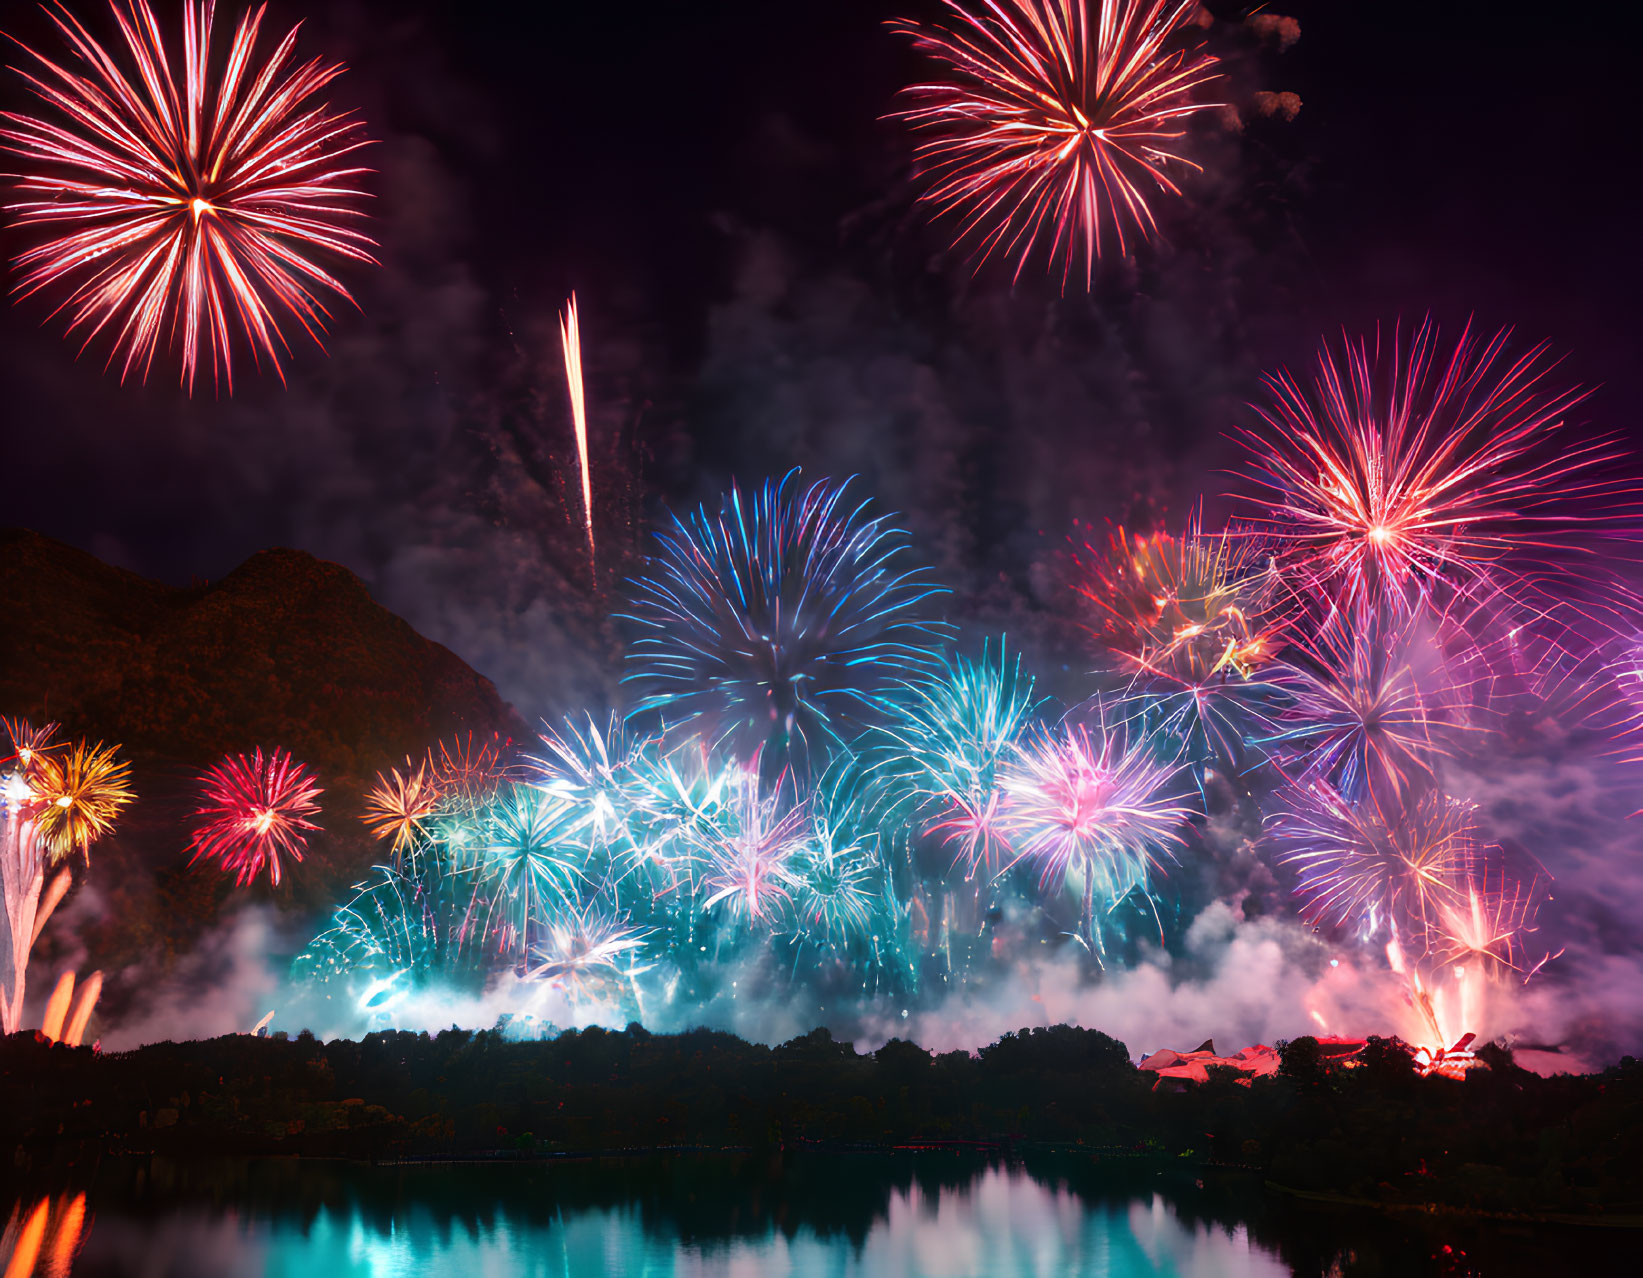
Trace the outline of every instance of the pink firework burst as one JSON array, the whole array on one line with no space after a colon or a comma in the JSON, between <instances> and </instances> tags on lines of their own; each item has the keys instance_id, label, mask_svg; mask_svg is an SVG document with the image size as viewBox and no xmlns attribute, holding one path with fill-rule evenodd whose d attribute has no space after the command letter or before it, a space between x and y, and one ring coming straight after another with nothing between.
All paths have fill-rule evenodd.
<instances>
[{"instance_id":1,"label":"pink firework burst","mask_svg":"<svg viewBox=\"0 0 1643 1278\"><path fill-rule=\"evenodd\" d=\"M700 830L695 837L706 844L706 867L701 882L706 894L702 907L705 911L720 905L738 922L771 924L791 905L792 889L798 881L793 862L795 855L807 846L810 829L806 807L784 803L785 773L769 793L761 791L757 759L750 767L735 766L730 795L716 822Z\"/></svg>"},{"instance_id":2,"label":"pink firework burst","mask_svg":"<svg viewBox=\"0 0 1643 1278\"><path fill-rule=\"evenodd\" d=\"M1071 872L1083 880L1082 938L1093 946L1097 941L1093 918L1098 897L1110 908L1136 889L1144 889L1160 855L1183 841L1179 830L1190 814L1171 786L1181 767L1161 754L1159 741L1122 725L1102 725L1095 732L1073 726L1023 747L1004 773L1003 788L1008 801L1002 825L1017 859L1038 864L1043 886L1057 889Z\"/></svg>"},{"instance_id":3,"label":"pink firework burst","mask_svg":"<svg viewBox=\"0 0 1643 1278\"><path fill-rule=\"evenodd\" d=\"M1552 569L1584 559L1595 567L1601 559L1590 538L1635 541L1634 503L1624 484L1608 476L1617 452L1607 439L1580 439L1565 431L1565 416L1585 392L1548 390L1544 342L1513 358L1506 355L1509 331L1479 342L1468 327L1450 352L1441 352L1437 327L1427 320L1409 340L1396 331L1385 351L1379 338L1345 342L1339 357L1325 347L1310 391L1285 372L1268 377L1271 405L1257 409L1265 428L1241 432L1261 507L1260 531L1280 546L1283 560L1309 584L1325 584L1346 602L1410 611L1429 599L1504 591L1521 599Z\"/></svg>"},{"instance_id":4,"label":"pink firework burst","mask_svg":"<svg viewBox=\"0 0 1643 1278\"><path fill-rule=\"evenodd\" d=\"M1306 780L1324 778L1353 800L1395 800L1410 787L1430 780L1435 759L1449 752L1449 739L1466 726L1458 709L1467 697L1438 642L1432 617L1382 622L1362 611L1332 613L1310 637L1297 635L1285 653L1285 668L1275 681L1291 699L1267 745L1277 745L1287 764Z\"/></svg>"},{"instance_id":5,"label":"pink firework burst","mask_svg":"<svg viewBox=\"0 0 1643 1278\"><path fill-rule=\"evenodd\" d=\"M1459 905L1483 854L1473 806L1431 790L1403 804L1351 803L1329 784L1313 781L1291 785L1280 793L1280 806L1267 837L1278 847L1277 860L1293 871L1304 918L1317 925L1357 930L1366 940L1392 927L1426 945L1431 931Z\"/></svg>"},{"instance_id":6,"label":"pink firework burst","mask_svg":"<svg viewBox=\"0 0 1643 1278\"><path fill-rule=\"evenodd\" d=\"M57 0L46 10L74 57L61 63L22 45L35 64L18 72L49 110L46 117L9 113L0 118L0 146L27 163L8 208L18 226L46 232L45 240L17 255L20 295L61 287L66 293L54 312L66 314L69 333L84 332L84 347L105 330L114 336L108 364L123 354L121 374L146 377L163 338L181 348L181 382L192 389L204 344L214 373L232 388L231 332L244 334L259 365L265 357L283 379L280 352L290 352L276 312L288 312L318 343L329 318L322 289L351 301L345 286L315 260L316 252L369 263L372 239L356 228L359 174L346 158L365 144L358 119L309 102L344 69L315 59L294 64L295 27L260 66L254 59L264 6L241 16L222 61L212 66L214 0L184 0L181 59L174 63L148 0L110 0L129 60L126 68Z\"/></svg>"},{"instance_id":7,"label":"pink firework burst","mask_svg":"<svg viewBox=\"0 0 1643 1278\"><path fill-rule=\"evenodd\" d=\"M1126 226L1144 238L1157 229L1149 198L1158 191L1179 194L1170 170L1199 168L1180 153L1184 119L1215 104L1194 101L1193 90L1215 78L1215 59L1189 47L1185 31L1198 9L1196 0L942 0L952 19L947 26L903 21L891 24L944 66L945 78L906 90L914 105L896 114L926 136L915 154L930 183L924 197L941 212L959 216L959 240L976 238L981 261L996 252L1016 258L1016 279L1040 244L1062 265L1063 285L1081 258L1087 287L1108 225L1121 253L1127 251Z\"/></svg>"},{"instance_id":8,"label":"pink firework burst","mask_svg":"<svg viewBox=\"0 0 1643 1278\"><path fill-rule=\"evenodd\" d=\"M226 872L234 872L238 886L246 886L266 868L272 885L281 882L281 856L300 862L306 847L306 832L320 828L307 818L320 812L317 796L321 793L310 770L285 751L276 748L265 758L259 747L251 756L229 756L206 772L202 779L203 801L193 839L191 864L206 860L217 861Z\"/></svg>"}]
</instances>

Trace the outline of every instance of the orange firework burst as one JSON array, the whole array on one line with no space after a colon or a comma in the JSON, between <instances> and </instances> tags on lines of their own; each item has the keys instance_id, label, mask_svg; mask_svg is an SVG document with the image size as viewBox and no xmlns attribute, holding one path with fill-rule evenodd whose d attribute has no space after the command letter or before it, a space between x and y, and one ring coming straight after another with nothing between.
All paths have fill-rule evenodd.
<instances>
[{"instance_id":1,"label":"orange firework burst","mask_svg":"<svg viewBox=\"0 0 1643 1278\"><path fill-rule=\"evenodd\" d=\"M1269 666L1283 644L1284 615L1276 605L1273 575L1269 572L1259 543L1249 538L1205 534L1195 516L1180 537L1165 532L1143 537L1118 527L1102 547L1087 543L1073 551L1074 589L1090 604L1089 626L1097 641L1188 732L1194 754L1202 744L1223 760L1235 761L1243 754L1242 741L1271 730Z\"/></svg>"},{"instance_id":2,"label":"orange firework burst","mask_svg":"<svg viewBox=\"0 0 1643 1278\"><path fill-rule=\"evenodd\" d=\"M230 328L242 330L259 364L265 356L283 378L279 351L289 350L274 310L282 307L318 342L329 316L317 288L349 298L344 285L314 261L314 250L369 263L372 239L350 225L360 170L343 159L363 145L357 119L305 104L343 71L316 59L292 66L295 27L260 68L252 61L264 8L242 15L220 68L212 68L214 0L184 0L181 62L174 67L148 0L110 0L134 76L59 2L47 11L76 60L62 64L26 48L37 66L19 73L56 119L6 113L0 146L28 163L9 209L21 227L47 229L50 238L17 256L22 295L62 284L68 291L56 310L67 314L69 332L84 331L86 344L106 329L115 336L109 364L123 351L122 380L135 369L145 378L163 336L180 342L182 383L192 388L204 341L214 370L232 387Z\"/></svg>"},{"instance_id":3,"label":"orange firework burst","mask_svg":"<svg viewBox=\"0 0 1643 1278\"><path fill-rule=\"evenodd\" d=\"M1171 167L1199 168L1179 153L1185 117L1214 105L1193 100L1193 90L1215 78L1215 58L1188 48L1184 31L1197 9L1197 0L942 0L954 20L949 27L902 21L892 25L946 66L949 78L908 88L915 105L897 115L928 135L916 153L931 182L925 197L941 211L961 217L959 238L979 237L978 256L983 260L996 251L1015 256L1017 279L1038 243L1047 239L1050 261L1061 260L1064 284L1081 256L1087 286L1102 248L1102 225L1110 225L1121 253L1127 251L1126 225L1145 236L1157 229L1148 196L1157 190L1180 194L1170 174Z\"/></svg>"},{"instance_id":4,"label":"orange firework burst","mask_svg":"<svg viewBox=\"0 0 1643 1278\"><path fill-rule=\"evenodd\" d=\"M91 844L111 831L121 809L135 797L129 783L129 764L118 758L119 746L99 743L91 747L81 741L58 753L37 753L27 779L36 804L35 828L55 861L75 851L88 856Z\"/></svg>"},{"instance_id":5,"label":"orange firework burst","mask_svg":"<svg viewBox=\"0 0 1643 1278\"><path fill-rule=\"evenodd\" d=\"M404 774L393 768L386 774L379 773L377 784L368 795L364 817L367 825L377 837L391 839L391 851L397 858L424 830L423 823L437 811L443 794L426 761L412 768L408 758Z\"/></svg>"},{"instance_id":6,"label":"orange firework burst","mask_svg":"<svg viewBox=\"0 0 1643 1278\"><path fill-rule=\"evenodd\" d=\"M53 748L58 725L50 722L36 728L26 720L0 717L0 728L11 743L12 749L10 754L0 758L0 764L15 762L21 771L27 774L43 754Z\"/></svg>"},{"instance_id":7,"label":"orange firework burst","mask_svg":"<svg viewBox=\"0 0 1643 1278\"><path fill-rule=\"evenodd\" d=\"M453 737L430 748L427 761L430 783L446 797L469 806L481 805L495 795L508 774L503 752L505 744L498 735L478 739L471 733Z\"/></svg>"}]
</instances>

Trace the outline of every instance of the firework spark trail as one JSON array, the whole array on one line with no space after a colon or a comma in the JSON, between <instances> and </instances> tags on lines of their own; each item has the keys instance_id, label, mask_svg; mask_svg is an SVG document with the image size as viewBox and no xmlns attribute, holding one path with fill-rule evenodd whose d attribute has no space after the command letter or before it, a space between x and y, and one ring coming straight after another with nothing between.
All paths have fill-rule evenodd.
<instances>
[{"instance_id":1,"label":"firework spark trail","mask_svg":"<svg viewBox=\"0 0 1643 1278\"><path fill-rule=\"evenodd\" d=\"M191 864L211 859L236 876L237 885L244 888L266 869L272 885L278 886L282 875L281 857L302 861L308 833L320 828L308 818L319 813L318 796L321 792L307 766L295 760L288 752L277 748L265 757L259 747L251 756L230 756L206 771L202 779L203 801L196 814L202 818L193 835Z\"/></svg>"},{"instance_id":2,"label":"firework spark trail","mask_svg":"<svg viewBox=\"0 0 1643 1278\"><path fill-rule=\"evenodd\" d=\"M594 534L586 409L578 309L573 291L560 318L560 327L565 367L579 459L585 525L590 557L590 572L596 573L596 551Z\"/></svg>"},{"instance_id":3,"label":"firework spark trail","mask_svg":"<svg viewBox=\"0 0 1643 1278\"><path fill-rule=\"evenodd\" d=\"M1545 342L1513 359L1506 355L1509 330L1480 343L1467 327L1445 361L1436 325L1427 319L1408 342L1397 332L1383 361L1379 340L1346 340L1340 359L1326 346L1310 393L1286 372L1267 377L1271 405L1256 409L1266 429L1241 431L1262 512L1256 525L1306 581L1337 588L1344 603L1409 613L1434 600L1442 607L1454 596L1504 591L1534 612L1547 595L1541 575L1582 561L1598 567L1599 555L1579 538L1615 547L1635 541L1635 488L1605 473L1618 454L1610 439L1580 439L1564 433L1564 416L1586 392L1546 390ZM1557 580L1570 585L1580 574L1558 571Z\"/></svg>"},{"instance_id":4,"label":"firework spark trail","mask_svg":"<svg viewBox=\"0 0 1643 1278\"><path fill-rule=\"evenodd\" d=\"M46 11L81 66L78 70L21 45L38 66L17 72L61 121L14 113L0 115L0 147L27 162L28 171L14 177L21 197L7 205L20 227L45 229L50 238L18 255L21 296L62 285L68 290L52 314L68 313L68 331L87 330L82 349L106 329L114 334L108 364L123 352L122 381L137 369L145 380L163 336L180 341L182 383L192 391L204 342L214 374L232 388L231 328L235 319L259 366L265 357L284 381L280 349L289 350L275 308L283 308L319 343L329 317L319 287L352 301L344 284L312 259L315 251L371 263L372 239L347 223L361 215L350 204L365 195L351 183L366 170L346 166L343 159L364 145L356 118L306 104L344 69L315 59L292 67L295 27L260 68L253 61L264 9L241 16L223 65L212 71L213 1L184 0L182 90L149 0L110 0L136 78L57 0Z\"/></svg>"},{"instance_id":5,"label":"firework spark trail","mask_svg":"<svg viewBox=\"0 0 1643 1278\"><path fill-rule=\"evenodd\" d=\"M1052 262L1060 258L1064 288L1081 248L1086 287L1102 250L1102 224L1110 224L1121 254L1127 251L1126 223L1144 238L1158 229L1148 196L1153 190L1181 194L1168 172L1172 165L1197 170L1179 148L1185 118L1216 105L1193 100L1193 91L1216 77L1214 58L1181 47L1197 0L942 0L950 18L946 26L898 20L890 25L943 65L948 78L906 89L914 105L895 114L929 136L915 152L931 183L923 198L960 220L958 240L977 237L981 262L996 252L1016 256L1016 279L1042 241Z\"/></svg>"}]
</instances>

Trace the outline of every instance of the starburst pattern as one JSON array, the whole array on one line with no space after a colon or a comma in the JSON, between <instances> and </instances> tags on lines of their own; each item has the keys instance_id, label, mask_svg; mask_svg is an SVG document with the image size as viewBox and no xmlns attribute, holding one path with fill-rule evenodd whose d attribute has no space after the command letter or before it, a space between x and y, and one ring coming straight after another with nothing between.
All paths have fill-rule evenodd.
<instances>
[{"instance_id":1,"label":"starburst pattern","mask_svg":"<svg viewBox=\"0 0 1643 1278\"><path fill-rule=\"evenodd\" d=\"M634 717L660 720L671 731L693 733L745 760L760 754L771 766L808 768L812 753L821 753L883 716L885 699L901 682L933 664L927 645L939 628L926 617L923 604L941 591L918 569L903 566L905 537L886 520L845 504L846 486L820 482L801 488L796 471L747 500L734 488L716 513L705 506L658 536L658 552L636 587L629 620L637 627L628 679L639 694Z\"/></svg>"},{"instance_id":2,"label":"starburst pattern","mask_svg":"<svg viewBox=\"0 0 1643 1278\"><path fill-rule=\"evenodd\" d=\"M906 90L913 105L897 114L923 136L915 155L929 182L923 197L941 213L957 217L959 241L976 240L978 257L1014 256L1017 279L1037 249L1062 266L1063 285L1080 266L1087 286L1103 248L1104 228L1124 254L1131 235L1148 236L1158 228L1150 201L1155 192L1180 193L1171 173L1199 167L1186 158L1182 144L1186 118L1214 104L1195 100L1194 91L1215 78L1215 60L1190 47L1186 30L1197 7L1196 0L943 0L948 20L942 24L903 21L891 24L942 65L944 77Z\"/></svg>"},{"instance_id":3,"label":"starburst pattern","mask_svg":"<svg viewBox=\"0 0 1643 1278\"><path fill-rule=\"evenodd\" d=\"M606 973L628 980L644 969L635 966L651 930L634 926L625 916L590 905L565 904L552 912L542 929L542 938L532 950L533 967L528 975L535 979L560 979L576 989L592 975Z\"/></svg>"},{"instance_id":4,"label":"starburst pattern","mask_svg":"<svg viewBox=\"0 0 1643 1278\"><path fill-rule=\"evenodd\" d=\"M803 806L785 802L781 783L768 793L762 791L756 761L753 766L735 766L731 772L726 802L718 811L716 820L692 825L687 835L700 846L706 867L701 877L702 909L709 912L719 906L738 923L773 925L790 905L797 880L794 858L807 844L807 814Z\"/></svg>"},{"instance_id":5,"label":"starburst pattern","mask_svg":"<svg viewBox=\"0 0 1643 1278\"><path fill-rule=\"evenodd\" d=\"M399 856L419 837L425 833L427 823L439 809L443 795L426 762L419 763L413 768L408 758L404 773L396 768L378 776L377 782L367 797L364 818L367 825L377 837L390 840L390 850L395 857Z\"/></svg>"},{"instance_id":6,"label":"starburst pattern","mask_svg":"<svg viewBox=\"0 0 1643 1278\"><path fill-rule=\"evenodd\" d=\"M1303 777L1325 779L1354 801L1373 798L1389 802L1431 776L1434 760L1449 751L1444 737L1460 727L1448 712L1461 696L1431 627L1416 621L1376 624L1372 619L1337 613L1290 647L1279 682L1291 699L1275 732L1265 743L1278 746L1289 766Z\"/></svg>"},{"instance_id":7,"label":"starburst pattern","mask_svg":"<svg viewBox=\"0 0 1643 1278\"><path fill-rule=\"evenodd\" d=\"M494 940L498 952L528 957L535 927L546 908L575 898L574 886L580 874L581 855L575 843L582 819L574 803L535 787L513 783L503 788L483 811L479 843L478 877L492 896L483 931Z\"/></svg>"},{"instance_id":8,"label":"starburst pattern","mask_svg":"<svg viewBox=\"0 0 1643 1278\"><path fill-rule=\"evenodd\" d=\"M1277 851L1277 860L1295 873L1303 917L1322 926L1359 929L1368 940L1397 922L1404 936L1424 939L1465 892L1482 854L1473 806L1430 791L1405 804L1352 803L1327 783L1314 781L1291 786L1282 794L1269 836Z\"/></svg>"},{"instance_id":9,"label":"starburst pattern","mask_svg":"<svg viewBox=\"0 0 1643 1278\"><path fill-rule=\"evenodd\" d=\"M983 869L996 870L1008 850L1003 834L1004 793L999 779L1002 766L1012 758L1039 705L1031 676L1023 672L1019 655L1010 657L1002 640L995 650L987 644L978 662L959 657L944 662L937 676L908 686L897 701L897 713L883 732L891 747L877 752L876 778L911 790L923 834L938 836L971 875Z\"/></svg>"},{"instance_id":10,"label":"starburst pattern","mask_svg":"<svg viewBox=\"0 0 1643 1278\"><path fill-rule=\"evenodd\" d=\"M55 861L75 852L88 857L91 845L111 831L121 809L133 799L128 763L118 757L119 746L78 742L61 750L36 750L25 778L34 798L34 827Z\"/></svg>"},{"instance_id":11,"label":"starburst pattern","mask_svg":"<svg viewBox=\"0 0 1643 1278\"><path fill-rule=\"evenodd\" d=\"M283 749L273 749L266 757L258 747L251 756L229 756L206 771L202 779L203 802L197 810L199 820L191 844L191 863L213 861L235 876L238 886L245 887L266 870L271 884L277 887L282 878L282 858L302 862L309 833L320 828L308 818L318 814L320 789L311 771Z\"/></svg>"},{"instance_id":12,"label":"starburst pattern","mask_svg":"<svg viewBox=\"0 0 1643 1278\"><path fill-rule=\"evenodd\" d=\"M1617 452L1608 440L1579 437L1565 429L1565 417L1584 392L1550 390L1544 343L1509 358L1509 331L1480 343L1467 329L1445 357L1436 326L1428 320L1407 340L1397 332L1383 352L1381 339L1347 341L1339 357L1325 347L1310 392L1285 372L1267 378L1271 404L1258 410L1265 428L1242 432L1262 513L1259 523L1303 581L1334 589L1345 604L1409 611L1434 598L1443 607L1454 595L1504 590L1517 597L1540 599L1549 566L1597 574L1603 551L1636 539L1629 487L1607 475ZM1566 589L1572 574L1557 572Z\"/></svg>"},{"instance_id":13,"label":"starburst pattern","mask_svg":"<svg viewBox=\"0 0 1643 1278\"><path fill-rule=\"evenodd\" d=\"M1043 734L1023 749L1007 770L1003 784L1009 803L1004 826L1017 860L1037 865L1044 887L1059 887L1071 873L1083 879L1083 936L1087 943L1096 943L1094 909L1098 900L1113 904L1145 886L1160 857L1183 842L1181 828L1191 812L1172 790L1178 764L1159 755L1159 742L1120 723L1112 726L1104 721L1093 730L1074 725Z\"/></svg>"},{"instance_id":14,"label":"starburst pattern","mask_svg":"<svg viewBox=\"0 0 1643 1278\"><path fill-rule=\"evenodd\" d=\"M91 341L106 330L114 336L110 362L123 355L121 376L147 375L162 340L172 339L181 352L181 381L192 389L205 346L213 373L232 387L232 345L237 328L260 365L265 359L283 378L281 312L319 341L330 318L321 289L350 300L344 284L318 263L318 254L371 263L371 238L356 228L359 169L347 159L364 144L357 119L309 102L343 71L318 59L294 63L295 28L259 67L255 55L264 8L242 15L223 61L212 63L214 0L183 0L182 59L174 63L149 0L110 0L127 55L126 66L57 0L46 10L74 58L63 63L31 50L32 70L18 70L49 115L4 114L0 144L27 165L8 208L19 226L46 231L47 239L17 257L22 295L62 286L69 331Z\"/></svg>"}]
</instances>

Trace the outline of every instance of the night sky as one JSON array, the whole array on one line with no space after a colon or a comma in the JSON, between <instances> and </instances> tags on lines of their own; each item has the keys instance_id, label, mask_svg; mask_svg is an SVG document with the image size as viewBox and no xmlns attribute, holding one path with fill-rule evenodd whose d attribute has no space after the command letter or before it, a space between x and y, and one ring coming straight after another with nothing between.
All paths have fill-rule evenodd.
<instances>
[{"instance_id":1,"label":"night sky","mask_svg":"<svg viewBox=\"0 0 1643 1278\"><path fill-rule=\"evenodd\" d=\"M243 365L235 397L179 393L165 368L140 387L101 372L102 346L76 360L37 298L5 311L0 344L9 499L6 517L168 582L220 576L257 548L288 543L343 562L370 580L382 600L490 674L527 715L571 701L602 680L588 669L562 692L543 655L565 636L548 601L574 592L562 483L571 454L553 314L571 287L582 295L594 421L618 507L648 512L794 466L863 478L863 490L902 510L978 622L1006 624L1044 605L1034 567L1077 519L1178 517L1203 492L1214 510L1236 456L1223 433L1246 414L1262 369L1307 363L1321 335L1434 317L1551 341L1569 380L1597 388L1579 411L1598 429L1643 437L1634 301L1643 283L1629 180L1638 152L1627 80L1634 32L1592 10L1576 22L1530 6L1284 4L1303 32L1293 48L1244 38L1224 90L1246 118L1243 129L1201 128L1196 151L1209 171L1163 211L1166 240L1064 300L1051 277L971 269L912 206L906 135L886 114L921 63L882 22L919 5L634 2L621 5L335 4L307 13L303 49L350 63L332 98L367 118L383 269L347 272L363 310L338 314L327 357L298 344L285 387ZM1257 89L1298 93L1304 107L1293 122L1252 117L1247 102ZM48 45L44 19L31 6L7 5L4 29ZM1223 41L1244 10L1215 4ZM276 3L274 27L305 15Z\"/></svg>"},{"instance_id":2,"label":"night sky","mask_svg":"<svg viewBox=\"0 0 1643 1278\"><path fill-rule=\"evenodd\" d=\"M1195 127L1191 151L1206 170L1159 207L1163 235L1128 261L1106 263L1090 294L1032 268L1015 287L1002 267L972 267L915 205L907 134L888 114L922 63L884 21L936 9L931 0L710 0L600 4L277 3L269 27L306 19L299 51L349 63L330 98L367 121L381 269L344 269L361 309L340 309L325 354L294 339L287 386L238 357L235 395L176 390L171 363L122 388L100 345L78 359L39 297L0 310L0 409L8 524L24 525L166 582L219 578L256 550L287 544L345 564L365 578L380 601L488 675L528 719L615 701L617 633L607 621L655 515L791 468L844 478L903 516L918 548L954 591L951 616L970 638L1005 632L1058 694L1084 676L1054 566L1076 521L1179 522L1201 498L1211 522L1225 516L1240 454L1226 433L1251 419L1263 369L1307 369L1320 338L1436 319L1448 334L1515 328L1514 350L1548 340L1563 382L1593 388L1576 421L1643 446L1643 373L1636 356L1643 277L1636 202L1636 20L1589 10L1452 0L1430 6L1280 0L1302 33L1291 49L1249 27L1238 5L1212 4L1232 110ZM1602 1019L1604 1048L1643 1042L1643 959L1633 925L1643 901L1632 800L1607 766L1569 759L1535 774L1456 774L1456 792L1490 807L1494 831L1557 874L1562 960L1537 985L1563 1025ZM590 592L581 548L556 313L573 287L581 298L605 579ZM44 48L53 36L35 6L5 2L0 29ZM1299 95L1296 119L1262 117L1260 91ZM0 90L6 110L26 105L14 76ZM7 226L0 236L8 260L24 242Z\"/></svg>"}]
</instances>

